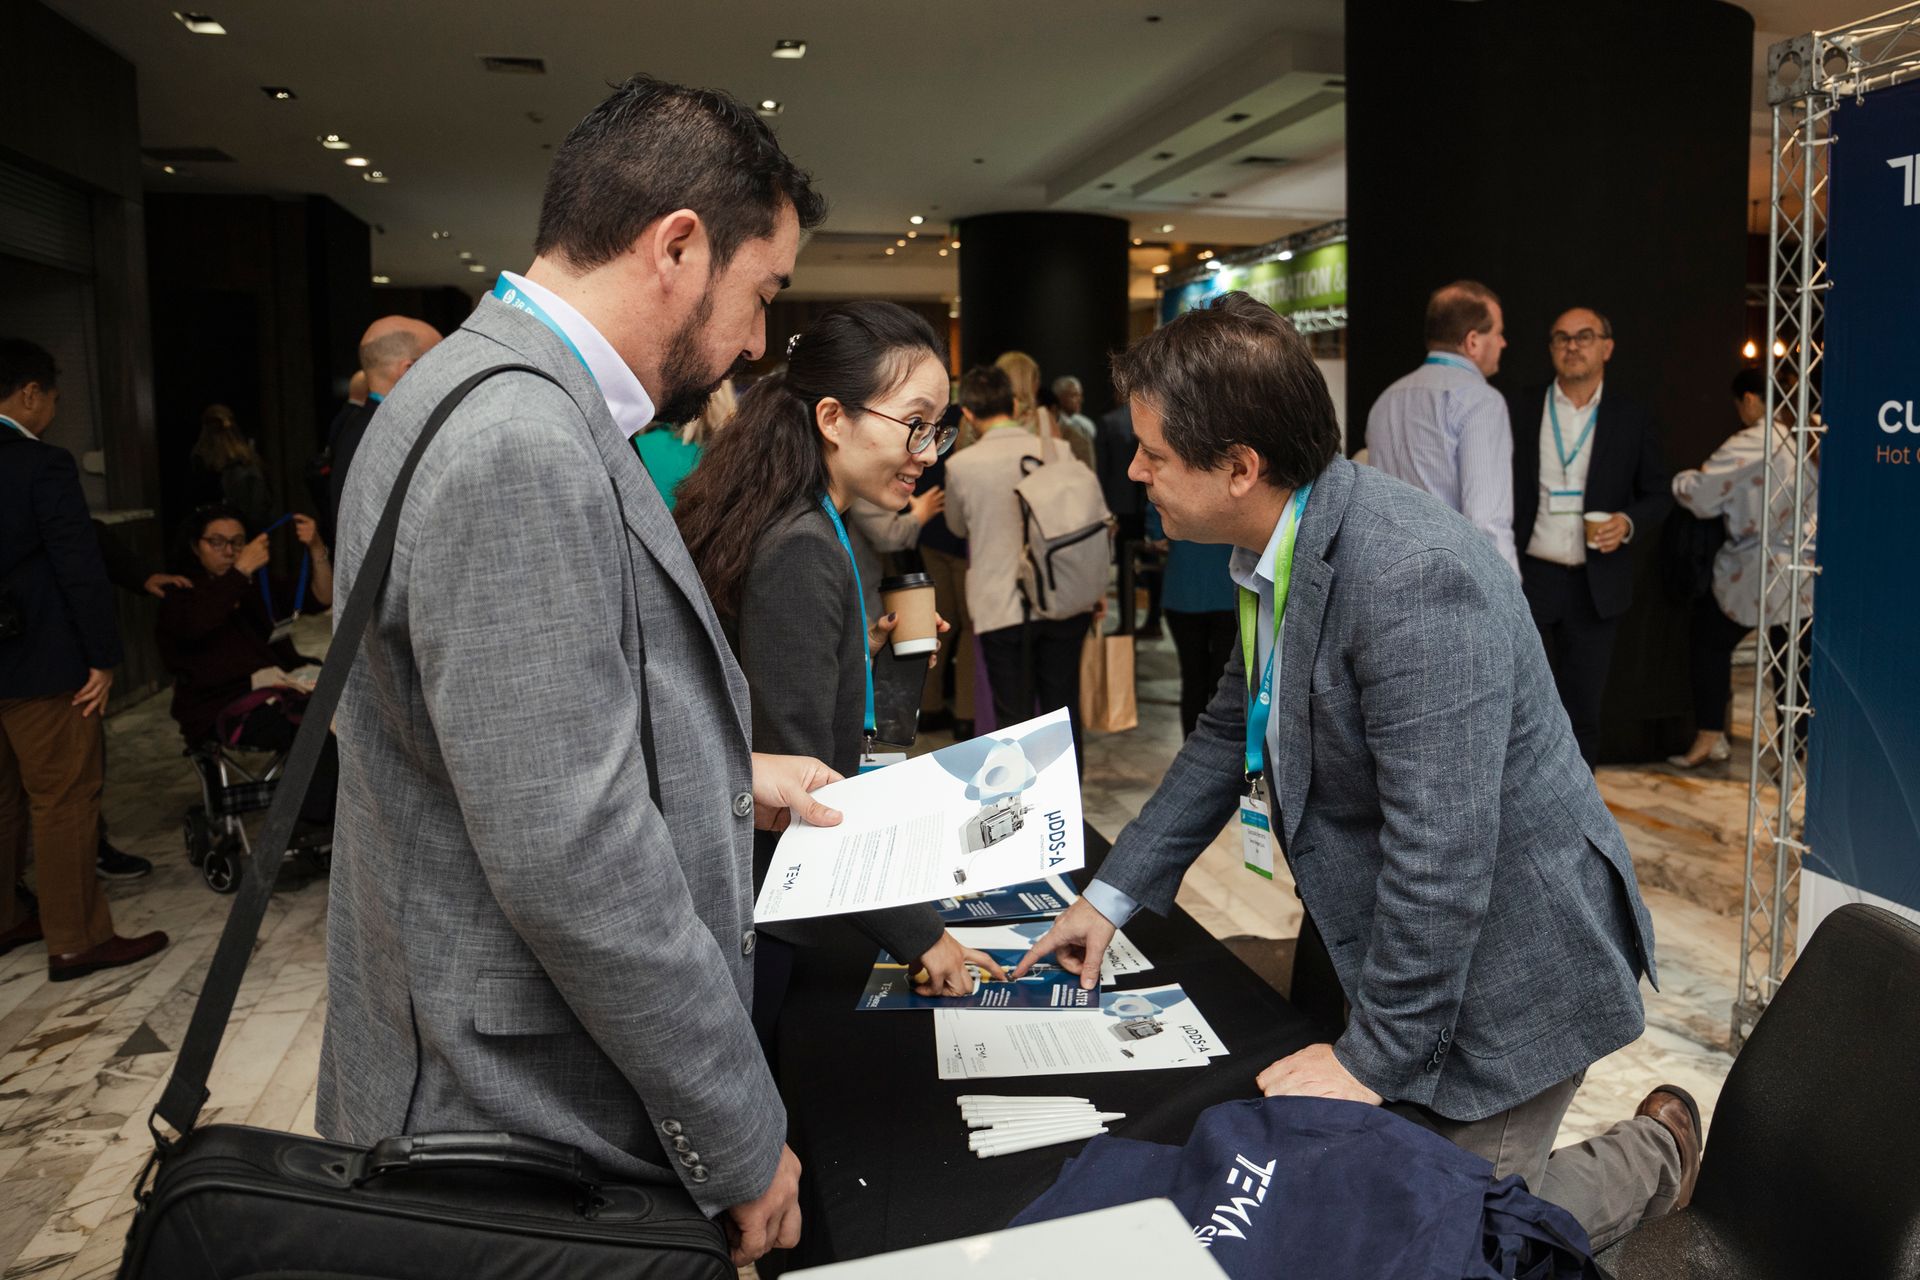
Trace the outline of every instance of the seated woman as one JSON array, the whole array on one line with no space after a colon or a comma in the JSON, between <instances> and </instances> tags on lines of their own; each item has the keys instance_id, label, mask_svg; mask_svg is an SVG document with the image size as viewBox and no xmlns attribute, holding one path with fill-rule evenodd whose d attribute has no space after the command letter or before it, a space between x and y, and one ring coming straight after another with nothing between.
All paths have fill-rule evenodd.
<instances>
[{"instance_id":1,"label":"seated woman","mask_svg":"<svg viewBox=\"0 0 1920 1280\"><path fill-rule=\"evenodd\" d=\"M847 777L855 774L873 722L869 682L873 657L894 627L891 616L865 626L866 602L844 527L844 512L857 497L892 511L908 503L920 473L953 442L954 427L943 424L949 392L942 344L924 319L890 302L842 304L825 313L790 347L788 369L758 381L743 397L735 418L679 488L675 518L751 687L755 751L814 755ZM973 990L969 963L1005 978L989 956L961 947L930 903L847 917L899 961L924 967L929 978L914 989L922 995L963 995ZM836 926L826 921L767 927L756 950L755 1018L766 1044L791 968L792 950ZM778 836L756 832L755 886L764 879Z\"/></svg>"},{"instance_id":2,"label":"seated woman","mask_svg":"<svg viewBox=\"0 0 1920 1280\"><path fill-rule=\"evenodd\" d=\"M225 744L280 750L291 744L306 694L282 687L273 698L252 699L254 672L274 668L289 671L316 661L300 654L275 624L290 621L303 604L297 582L268 571L268 536L264 532L248 541L240 512L216 503L195 510L181 530L181 567L191 586L173 590L161 601L155 635L161 659L176 682L170 711L191 746L220 736ZM295 535L312 560L306 596L319 606L331 605L333 584L329 554L311 517L292 516ZM302 815L309 822L331 821L336 756L330 740Z\"/></svg>"}]
</instances>

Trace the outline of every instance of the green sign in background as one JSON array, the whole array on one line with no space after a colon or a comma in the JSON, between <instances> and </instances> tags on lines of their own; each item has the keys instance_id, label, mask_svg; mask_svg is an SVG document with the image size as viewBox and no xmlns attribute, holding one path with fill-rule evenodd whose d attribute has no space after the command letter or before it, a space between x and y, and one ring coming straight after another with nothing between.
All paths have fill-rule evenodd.
<instances>
[{"instance_id":1,"label":"green sign in background","mask_svg":"<svg viewBox=\"0 0 1920 1280\"><path fill-rule=\"evenodd\" d=\"M1188 310L1203 306L1221 294L1241 289L1285 316L1347 305L1348 246L1345 240L1325 244L1285 261L1269 259L1249 264L1224 266L1201 279L1167 290L1161 301L1161 324Z\"/></svg>"}]
</instances>

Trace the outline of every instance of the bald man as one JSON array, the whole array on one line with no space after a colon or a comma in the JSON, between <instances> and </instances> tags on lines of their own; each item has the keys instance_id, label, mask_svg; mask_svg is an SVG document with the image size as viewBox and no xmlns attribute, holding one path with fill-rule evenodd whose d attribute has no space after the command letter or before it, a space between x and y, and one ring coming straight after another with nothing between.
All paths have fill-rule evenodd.
<instances>
[{"instance_id":1,"label":"bald man","mask_svg":"<svg viewBox=\"0 0 1920 1280\"><path fill-rule=\"evenodd\" d=\"M356 451L380 403L416 361L442 339L438 330L423 321L393 314L375 321L362 336L359 353L366 396L364 405L348 407L336 421L331 441L331 471L329 482L332 513L337 517L346 478Z\"/></svg>"}]
</instances>

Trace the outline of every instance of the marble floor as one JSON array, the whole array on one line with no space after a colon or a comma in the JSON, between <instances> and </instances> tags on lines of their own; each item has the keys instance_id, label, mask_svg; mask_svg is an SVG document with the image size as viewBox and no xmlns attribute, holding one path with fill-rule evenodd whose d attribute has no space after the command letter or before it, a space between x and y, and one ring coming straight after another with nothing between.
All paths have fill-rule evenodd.
<instances>
[{"instance_id":1,"label":"marble floor","mask_svg":"<svg viewBox=\"0 0 1920 1280\"><path fill-rule=\"evenodd\" d=\"M109 722L106 812L117 844L157 861L151 878L109 888L120 932L167 929L174 944L153 962L57 986L46 984L44 950L29 946L0 959L0 1279L95 1280L113 1275L132 1210L132 1184L151 1148L146 1129L231 899L213 895L184 860L178 824L197 793L161 696L126 711ZM1685 776L1664 768L1603 768L1599 782L1632 847L1657 932L1663 991L1647 993L1647 1033L1594 1067L1566 1122L1564 1140L1596 1134L1627 1113L1656 1084L1675 1081L1691 1090L1709 1113L1731 1060L1724 1049L1734 988L1745 815L1744 752L1737 742L1733 766ZM212 1080L207 1118L311 1132L315 1072L325 1008L324 957L326 882L291 880L277 892ZM1087 818L1104 834L1115 835L1154 787L1178 746L1177 681L1170 642L1150 639L1139 646L1141 725L1128 733L1090 737L1085 800ZM1242 870L1237 847L1216 841L1186 878L1179 902L1218 937L1292 938L1301 911L1283 869L1271 884ZM307 653L324 649L324 620L299 638Z\"/></svg>"}]
</instances>

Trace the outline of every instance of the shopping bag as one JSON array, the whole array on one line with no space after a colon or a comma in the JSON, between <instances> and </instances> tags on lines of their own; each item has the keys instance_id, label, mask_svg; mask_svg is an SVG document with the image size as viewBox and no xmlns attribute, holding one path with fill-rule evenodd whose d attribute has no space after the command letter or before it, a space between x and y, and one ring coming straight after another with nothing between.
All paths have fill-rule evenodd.
<instances>
[{"instance_id":1,"label":"shopping bag","mask_svg":"<svg viewBox=\"0 0 1920 1280\"><path fill-rule=\"evenodd\" d=\"M1097 622L1090 630L1083 644L1080 669L1082 723L1087 729L1102 732L1119 732L1136 728L1138 721L1135 676L1134 640L1130 635L1104 635Z\"/></svg>"}]
</instances>

